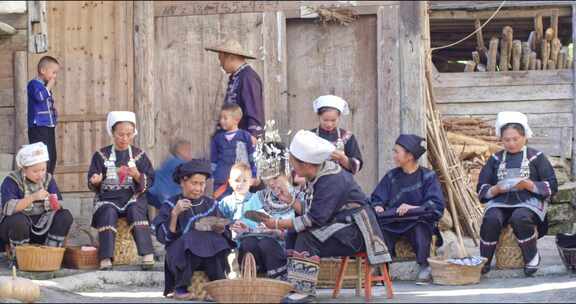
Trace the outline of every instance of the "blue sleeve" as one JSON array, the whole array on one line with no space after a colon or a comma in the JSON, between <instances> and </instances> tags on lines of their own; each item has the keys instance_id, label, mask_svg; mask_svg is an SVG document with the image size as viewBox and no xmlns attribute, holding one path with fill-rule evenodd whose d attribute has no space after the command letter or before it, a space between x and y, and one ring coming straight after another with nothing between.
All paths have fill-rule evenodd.
<instances>
[{"instance_id":1,"label":"blue sleeve","mask_svg":"<svg viewBox=\"0 0 576 304\"><path fill-rule=\"evenodd\" d=\"M16 183L12 178L6 177L2 183L1 188L1 201L2 205L3 205L10 200L20 200L24 198L23 194Z\"/></svg>"},{"instance_id":2,"label":"blue sleeve","mask_svg":"<svg viewBox=\"0 0 576 304\"><path fill-rule=\"evenodd\" d=\"M227 205L227 199L226 201L224 197L223 199L218 202L218 208L223 217L228 219L232 221L234 220L234 211L228 203Z\"/></svg>"},{"instance_id":3,"label":"blue sleeve","mask_svg":"<svg viewBox=\"0 0 576 304\"><path fill-rule=\"evenodd\" d=\"M434 213L438 220L441 218L444 212L445 204L444 198L440 182L437 176L432 170L424 181L424 204L429 206L433 209Z\"/></svg>"},{"instance_id":4,"label":"blue sleeve","mask_svg":"<svg viewBox=\"0 0 576 304\"><path fill-rule=\"evenodd\" d=\"M349 189L346 186L341 174L323 176L321 179L317 181L314 187L314 195L311 207L306 214L293 218L294 228L298 233L309 228L318 227L322 227L330 221L338 210L338 205L346 199L346 194Z\"/></svg>"},{"instance_id":5,"label":"blue sleeve","mask_svg":"<svg viewBox=\"0 0 576 304\"><path fill-rule=\"evenodd\" d=\"M35 80L31 80L28 85L28 94L30 98L36 102L43 102L50 97L48 92L45 86L40 83L40 82Z\"/></svg>"},{"instance_id":6,"label":"blue sleeve","mask_svg":"<svg viewBox=\"0 0 576 304\"><path fill-rule=\"evenodd\" d=\"M255 178L257 177L257 169L254 158L254 154L255 150L252 140L251 134L248 132L246 132L246 144L248 157L250 168L251 166L252 177Z\"/></svg>"},{"instance_id":7,"label":"blue sleeve","mask_svg":"<svg viewBox=\"0 0 576 304\"><path fill-rule=\"evenodd\" d=\"M179 237L179 234L173 233L169 230L170 221L172 208L168 203L163 203L160 209L159 213L153 221L152 223L152 227L155 233L157 240L164 245L168 245Z\"/></svg>"},{"instance_id":8,"label":"blue sleeve","mask_svg":"<svg viewBox=\"0 0 576 304\"><path fill-rule=\"evenodd\" d=\"M477 189L478 196L481 202L481 203L485 203L489 201L488 192L490 188L494 185L496 185L498 181L497 176L497 172L498 160L496 159L497 155L492 155L487 162L481 170L478 180Z\"/></svg>"},{"instance_id":9,"label":"blue sleeve","mask_svg":"<svg viewBox=\"0 0 576 304\"><path fill-rule=\"evenodd\" d=\"M264 109L262 87L261 81L255 72L244 75L241 79L241 97L244 104L244 114L246 117L248 127L248 131L253 135L257 137L263 132L264 120Z\"/></svg>"},{"instance_id":10,"label":"blue sleeve","mask_svg":"<svg viewBox=\"0 0 576 304\"><path fill-rule=\"evenodd\" d=\"M55 179L54 180L53 176L47 188L47 191L52 194L57 194L59 200L62 200L62 196L57 186Z\"/></svg>"},{"instance_id":11,"label":"blue sleeve","mask_svg":"<svg viewBox=\"0 0 576 304\"><path fill-rule=\"evenodd\" d=\"M391 184L390 179L387 173L382 179L373 192L371 196L370 202L372 206L380 206L385 208L388 203L390 199L390 192Z\"/></svg>"},{"instance_id":12,"label":"blue sleeve","mask_svg":"<svg viewBox=\"0 0 576 304\"><path fill-rule=\"evenodd\" d=\"M215 135L214 136L211 141L210 152L210 159L212 167L212 171L214 171L216 169L216 165L218 161L218 146L217 142L220 133L219 133Z\"/></svg>"}]
</instances>

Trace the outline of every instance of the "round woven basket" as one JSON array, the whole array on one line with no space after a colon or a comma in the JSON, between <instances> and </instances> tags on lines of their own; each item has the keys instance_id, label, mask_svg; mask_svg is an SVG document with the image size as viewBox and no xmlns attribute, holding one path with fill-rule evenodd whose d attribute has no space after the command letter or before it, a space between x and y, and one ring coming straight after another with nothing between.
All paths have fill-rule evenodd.
<instances>
[{"instance_id":1,"label":"round woven basket","mask_svg":"<svg viewBox=\"0 0 576 304\"><path fill-rule=\"evenodd\" d=\"M523 268L524 265L522 253L517 240L514 234L511 226L506 226L502 231L500 235L495 254L496 264L496 269L516 269Z\"/></svg>"},{"instance_id":2,"label":"round woven basket","mask_svg":"<svg viewBox=\"0 0 576 304\"><path fill-rule=\"evenodd\" d=\"M256 265L253 255L249 253L244 257L242 279L227 279L210 282L205 284L204 287L210 297L220 303L280 303L283 298L292 290L292 285L286 282L278 280L257 278Z\"/></svg>"},{"instance_id":3,"label":"round woven basket","mask_svg":"<svg viewBox=\"0 0 576 304\"><path fill-rule=\"evenodd\" d=\"M341 263L341 258L322 258L320 261L320 271L319 271L317 287L320 288L334 288ZM357 264L359 263L358 259L354 259L350 258L345 273L343 283L343 288L354 288L356 283L358 273L358 269Z\"/></svg>"},{"instance_id":4,"label":"round woven basket","mask_svg":"<svg viewBox=\"0 0 576 304\"><path fill-rule=\"evenodd\" d=\"M188 289L188 292L190 292L193 299L201 300L205 300L206 298L207 293L205 289L205 284L209 282L209 278L207 277L206 273L201 271L196 271L198 272L194 272L191 281L191 283Z\"/></svg>"},{"instance_id":5,"label":"round woven basket","mask_svg":"<svg viewBox=\"0 0 576 304\"><path fill-rule=\"evenodd\" d=\"M87 234L90 240L90 246L95 247L97 250L89 250L91 251L82 250L82 246L67 246L65 251L63 264L66 268L79 269L97 269L99 266L99 262L97 246L95 243L94 237L92 235L89 231L85 229L80 229L83 233Z\"/></svg>"},{"instance_id":6,"label":"round woven basket","mask_svg":"<svg viewBox=\"0 0 576 304\"><path fill-rule=\"evenodd\" d=\"M562 261L564 264L567 270L576 273L576 248L564 248L560 246L557 243L557 248Z\"/></svg>"},{"instance_id":7,"label":"round woven basket","mask_svg":"<svg viewBox=\"0 0 576 304\"><path fill-rule=\"evenodd\" d=\"M465 285L476 284L480 282L481 274L481 270L487 259L482 257L483 261L480 265L472 266L451 264L439 257L429 257L428 261L430 265L434 284L443 285Z\"/></svg>"},{"instance_id":8,"label":"round woven basket","mask_svg":"<svg viewBox=\"0 0 576 304\"><path fill-rule=\"evenodd\" d=\"M16 247L16 257L19 270L30 272L52 272L60 269L62 264L65 249L60 247L54 247L34 245L23 245Z\"/></svg>"},{"instance_id":9,"label":"round woven basket","mask_svg":"<svg viewBox=\"0 0 576 304\"><path fill-rule=\"evenodd\" d=\"M140 261L135 242L131 232L130 226L125 218L120 218L117 222L117 230L115 242L114 254L113 265L137 265Z\"/></svg>"}]
</instances>

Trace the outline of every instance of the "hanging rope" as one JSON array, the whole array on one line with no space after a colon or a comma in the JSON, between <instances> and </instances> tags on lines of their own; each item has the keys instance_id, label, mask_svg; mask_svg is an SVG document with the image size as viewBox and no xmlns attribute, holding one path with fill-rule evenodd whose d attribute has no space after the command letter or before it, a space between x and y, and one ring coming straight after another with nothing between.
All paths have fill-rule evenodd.
<instances>
[{"instance_id":1,"label":"hanging rope","mask_svg":"<svg viewBox=\"0 0 576 304\"><path fill-rule=\"evenodd\" d=\"M499 6L489 18L478 28L476 30L460 40L450 44L438 47L432 48L430 49L430 53L436 50L438 50L448 48L456 45L459 44L468 39L483 29L498 13L507 1L503 0Z\"/></svg>"}]
</instances>

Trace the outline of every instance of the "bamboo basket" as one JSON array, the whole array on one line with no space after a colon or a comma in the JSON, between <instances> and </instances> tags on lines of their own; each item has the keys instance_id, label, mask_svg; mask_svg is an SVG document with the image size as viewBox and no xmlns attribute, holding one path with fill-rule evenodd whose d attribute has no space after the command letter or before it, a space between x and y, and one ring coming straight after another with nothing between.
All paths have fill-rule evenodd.
<instances>
[{"instance_id":1,"label":"bamboo basket","mask_svg":"<svg viewBox=\"0 0 576 304\"><path fill-rule=\"evenodd\" d=\"M495 254L496 262L496 269L518 269L524 267L523 256L517 240L513 232L513 228L509 225L503 229L500 235Z\"/></svg>"},{"instance_id":2,"label":"bamboo basket","mask_svg":"<svg viewBox=\"0 0 576 304\"><path fill-rule=\"evenodd\" d=\"M50 272L59 270L62 264L65 248L34 245L24 245L20 246L16 246L16 257L19 270L30 272Z\"/></svg>"},{"instance_id":3,"label":"bamboo basket","mask_svg":"<svg viewBox=\"0 0 576 304\"><path fill-rule=\"evenodd\" d=\"M241 279L229 279L219 280L207 283L204 287L208 295L220 303L280 303L283 298L292 290L292 285L283 281L271 279L263 279L257 278L256 265L253 255L248 252L244 259Z\"/></svg>"},{"instance_id":4,"label":"bamboo basket","mask_svg":"<svg viewBox=\"0 0 576 304\"><path fill-rule=\"evenodd\" d=\"M131 233L131 230L126 219L121 217L117 222L117 230L115 242L113 265L137 265L140 261L135 242L133 237Z\"/></svg>"},{"instance_id":5,"label":"bamboo basket","mask_svg":"<svg viewBox=\"0 0 576 304\"><path fill-rule=\"evenodd\" d=\"M483 261L481 264L474 266L458 265L450 263L439 257L429 257L428 261L431 267L432 275L434 284L443 285L465 285L476 284L480 282L481 274L481 270L488 259L482 257Z\"/></svg>"},{"instance_id":6,"label":"bamboo basket","mask_svg":"<svg viewBox=\"0 0 576 304\"><path fill-rule=\"evenodd\" d=\"M95 269L99 268L98 249L93 236L89 231L85 229L80 230L89 236L90 242L90 246L95 247L97 250L85 251L81 250L82 246L71 246L67 247L64 256L64 261L63 263L66 268L79 269Z\"/></svg>"},{"instance_id":7,"label":"bamboo basket","mask_svg":"<svg viewBox=\"0 0 576 304\"><path fill-rule=\"evenodd\" d=\"M207 291L206 293L205 287L204 289L205 284L209 282L209 279L204 271L196 271L195 273L194 271L191 281L191 283L188 289L188 292L190 292L193 299L201 300L202 301L206 299Z\"/></svg>"},{"instance_id":8,"label":"bamboo basket","mask_svg":"<svg viewBox=\"0 0 576 304\"><path fill-rule=\"evenodd\" d=\"M341 263L341 258L322 258L320 261L320 271L319 271L317 287L320 288L334 288ZM360 270L360 274L361 280L363 277L361 271L361 263L358 265L360 261L357 259L350 258L344 275L343 284L343 288L354 288L356 285L357 277Z\"/></svg>"}]
</instances>

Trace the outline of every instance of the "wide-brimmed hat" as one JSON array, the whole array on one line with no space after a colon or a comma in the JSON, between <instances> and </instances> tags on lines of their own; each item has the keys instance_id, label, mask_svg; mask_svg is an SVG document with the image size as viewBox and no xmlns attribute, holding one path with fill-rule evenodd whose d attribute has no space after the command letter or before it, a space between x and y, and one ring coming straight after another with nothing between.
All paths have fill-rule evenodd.
<instances>
[{"instance_id":1,"label":"wide-brimmed hat","mask_svg":"<svg viewBox=\"0 0 576 304\"><path fill-rule=\"evenodd\" d=\"M237 41L233 39L228 39L223 42L211 47L206 47L205 50L210 51L217 52L221 52L233 54L241 56L250 59L256 59L256 57L250 52L244 49L241 44Z\"/></svg>"}]
</instances>

